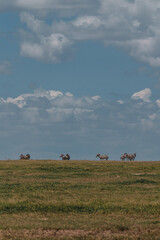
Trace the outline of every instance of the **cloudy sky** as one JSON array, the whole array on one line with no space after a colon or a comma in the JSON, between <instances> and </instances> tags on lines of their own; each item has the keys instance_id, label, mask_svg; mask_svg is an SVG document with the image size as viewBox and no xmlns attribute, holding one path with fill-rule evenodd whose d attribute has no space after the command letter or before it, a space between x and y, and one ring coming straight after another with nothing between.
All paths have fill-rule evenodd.
<instances>
[{"instance_id":1,"label":"cloudy sky","mask_svg":"<svg viewBox=\"0 0 160 240\"><path fill-rule=\"evenodd\" d=\"M58 159L61 153L70 153L72 159L96 159L95 155L99 153L103 154L107 153L111 159L118 160L123 152L137 153L137 160L160 160L160 44L160 0L154 0L41 0L0 0L0 122L0 159L18 159L21 153L29 153L33 159Z\"/></svg>"}]
</instances>

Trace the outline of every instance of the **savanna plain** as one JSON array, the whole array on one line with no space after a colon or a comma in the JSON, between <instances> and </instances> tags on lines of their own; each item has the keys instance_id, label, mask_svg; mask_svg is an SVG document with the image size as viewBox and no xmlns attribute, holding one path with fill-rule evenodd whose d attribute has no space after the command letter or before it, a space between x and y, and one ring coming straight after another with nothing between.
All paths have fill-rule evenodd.
<instances>
[{"instance_id":1,"label":"savanna plain","mask_svg":"<svg viewBox=\"0 0 160 240\"><path fill-rule=\"evenodd\" d=\"M135 239L139 240L152 239L160 239L160 162L144 161L124 162L120 161L66 161L46 160L14 160L10 161L0 161L0 239L5 240L11 239L18 240L65 239L69 240L74 239L87 239L91 240L96 239L100 240L105 239L113 240L124 239Z\"/></svg>"}]
</instances>

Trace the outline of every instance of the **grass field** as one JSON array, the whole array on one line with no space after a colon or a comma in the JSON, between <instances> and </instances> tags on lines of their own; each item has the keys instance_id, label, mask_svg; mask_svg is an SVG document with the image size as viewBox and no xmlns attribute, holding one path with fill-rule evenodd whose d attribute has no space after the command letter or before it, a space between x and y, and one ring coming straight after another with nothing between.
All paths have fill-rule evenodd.
<instances>
[{"instance_id":1,"label":"grass field","mask_svg":"<svg viewBox=\"0 0 160 240\"><path fill-rule=\"evenodd\" d=\"M111 240L116 239L160 239L160 162L131 162L109 161L80 161L22 160L15 161L0 161L0 239L4 240L13 239L17 240L22 239L32 240L51 239L90 239L88 240L97 239L107 239Z\"/></svg>"}]
</instances>

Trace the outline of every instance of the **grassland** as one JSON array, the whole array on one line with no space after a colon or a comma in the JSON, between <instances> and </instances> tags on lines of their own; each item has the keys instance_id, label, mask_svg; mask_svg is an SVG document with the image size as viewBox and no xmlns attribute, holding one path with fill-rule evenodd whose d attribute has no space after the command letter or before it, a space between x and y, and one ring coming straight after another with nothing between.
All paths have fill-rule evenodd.
<instances>
[{"instance_id":1,"label":"grassland","mask_svg":"<svg viewBox=\"0 0 160 240\"><path fill-rule=\"evenodd\" d=\"M56 161L46 160L42 161L24 160L19 160L15 161L0 161L0 239L5 240L12 239L17 240L21 239L26 240L32 239L36 240L47 239L78 239L88 240L96 239L100 240L105 239L113 240L120 239L135 239L139 240L160 239L160 162L130 162L108 161Z\"/></svg>"}]
</instances>

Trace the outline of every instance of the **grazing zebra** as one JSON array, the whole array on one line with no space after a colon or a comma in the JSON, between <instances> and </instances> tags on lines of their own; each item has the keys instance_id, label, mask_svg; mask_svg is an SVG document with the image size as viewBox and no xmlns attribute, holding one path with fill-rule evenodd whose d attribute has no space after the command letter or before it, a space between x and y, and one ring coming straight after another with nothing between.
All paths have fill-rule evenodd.
<instances>
[{"instance_id":1,"label":"grazing zebra","mask_svg":"<svg viewBox=\"0 0 160 240\"><path fill-rule=\"evenodd\" d=\"M127 153L123 153L125 154L122 154L120 158L122 161L126 159L127 157Z\"/></svg>"},{"instance_id":2,"label":"grazing zebra","mask_svg":"<svg viewBox=\"0 0 160 240\"><path fill-rule=\"evenodd\" d=\"M100 160L108 160L109 159L108 155L102 155L98 154L97 153L96 158L99 157Z\"/></svg>"},{"instance_id":3,"label":"grazing zebra","mask_svg":"<svg viewBox=\"0 0 160 240\"><path fill-rule=\"evenodd\" d=\"M26 154L26 155L21 154L20 157L20 159L30 159L30 154Z\"/></svg>"},{"instance_id":4,"label":"grazing zebra","mask_svg":"<svg viewBox=\"0 0 160 240\"><path fill-rule=\"evenodd\" d=\"M62 158L62 160L70 160L70 155L67 153L66 155L62 154L61 153L60 158Z\"/></svg>"}]
</instances>

